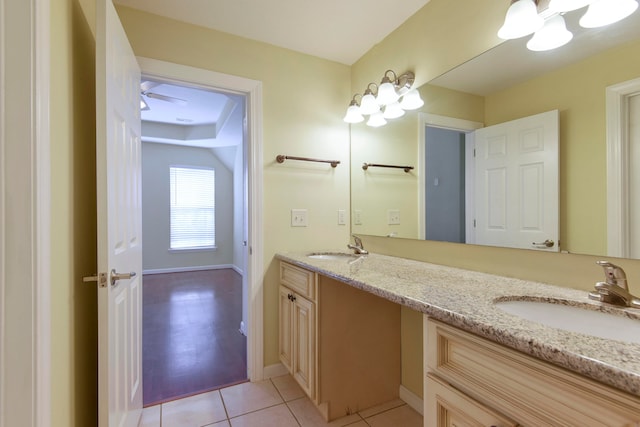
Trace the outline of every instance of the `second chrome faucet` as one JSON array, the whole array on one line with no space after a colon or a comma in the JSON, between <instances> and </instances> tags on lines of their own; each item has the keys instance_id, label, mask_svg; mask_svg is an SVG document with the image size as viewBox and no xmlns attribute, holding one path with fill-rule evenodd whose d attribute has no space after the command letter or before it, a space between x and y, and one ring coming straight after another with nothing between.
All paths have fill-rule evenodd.
<instances>
[{"instance_id":1,"label":"second chrome faucet","mask_svg":"<svg viewBox=\"0 0 640 427\"><path fill-rule=\"evenodd\" d=\"M624 270L620 267L607 261L597 261L597 264L603 267L605 275L605 281L595 283L595 291L589 293L589 298L595 300L619 306L623 306L636 308L640 308L640 299L629 293L627 279Z\"/></svg>"},{"instance_id":2,"label":"second chrome faucet","mask_svg":"<svg viewBox=\"0 0 640 427\"><path fill-rule=\"evenodd\" d=\"M362 255L364 255L368 254L368 251L364 249L361 239L357 236L355 235L351 235L354 239L355 245L349 244L346 246L350 249L354 250L355 254Z\"/></svg>"}]
</instances>

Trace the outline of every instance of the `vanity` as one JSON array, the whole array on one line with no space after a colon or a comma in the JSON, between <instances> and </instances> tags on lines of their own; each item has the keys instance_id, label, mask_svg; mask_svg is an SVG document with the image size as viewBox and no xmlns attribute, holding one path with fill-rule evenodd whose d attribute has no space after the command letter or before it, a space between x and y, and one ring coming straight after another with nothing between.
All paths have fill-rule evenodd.
<instances>
[{"instance_id":1,"label":"vanity","mask_svg":"<svg viewBox=\"0 0 640 427\"><path fill-rule=\"evenodd\" d=\"M640 343L609 339L575 332L528 320L501 307L501 302L522 301L545 304L573 305L597 311L602 308L583 291L376 254L361 256L346 254L309 257L309 253L279 253L281 276L281 325L293 324L292 329L281 329L281 359L328 420L398 397L400 372L399 307L405 306L424 314L424 426L477 425L507 426L514 425L640 425ZM292 275L305 277L316 288L304 311L315 310L313 315L301 315L303 328L296 327L286 307L301 294L289 285ZM363 388L371 393L361 400L356 389L340 394L342 388L358 383L355 373L347 369L329 374L340 366L356 366L360 363L367 364L357 378L374 378L380 389ZM636 336L640 336L640 310L603 308L631 321ZM296 364L287 343L295 340L304 362Z\"/></svg>"}]
</instances>

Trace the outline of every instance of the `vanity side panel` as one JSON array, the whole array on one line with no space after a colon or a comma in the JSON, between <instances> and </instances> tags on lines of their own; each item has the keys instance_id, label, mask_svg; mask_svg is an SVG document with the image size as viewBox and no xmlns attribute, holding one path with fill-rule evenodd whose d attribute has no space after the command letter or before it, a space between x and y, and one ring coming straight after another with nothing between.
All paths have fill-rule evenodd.
<instances>
[{"instance_id":1,"label":"vanity side panel","mask_svg":"<svg viewBox=\"0 0 640 427\"><path fill-rule=\"evenodd\" d=\"M400 305L394 303L324 276L318 274L318 403L326 409L325 415L331 420L398 398L401 376L400 327Z\"/></svg>"}]
</instances>

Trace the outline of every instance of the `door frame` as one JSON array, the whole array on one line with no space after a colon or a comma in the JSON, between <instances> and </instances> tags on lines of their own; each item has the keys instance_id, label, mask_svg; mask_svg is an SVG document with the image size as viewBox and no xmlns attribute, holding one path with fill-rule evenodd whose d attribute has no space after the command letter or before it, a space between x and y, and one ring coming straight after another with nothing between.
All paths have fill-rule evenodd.
<instances>
[{"instance_id":1,"label":"door frame","mask_svg":"<svg viewBox=\"0 0 640 427\"><path fill-rule=\"evenodd\" d=\"M632 80L606 87L606 131L607 153L607 256L622 257L629 257L630 248L628 237L630 222L628 196L630 190L629 173L630 166L628 160L629 150L629 123L627 111L628 107L628 98L634 94L640 92L640 77Z\"/></svg>"},{"instance_id":2,"label":"door frame","mask_svg":"<svg viewBox=\"0 0 640 427\"><path fill-rule=\"evenodd\" d=\"M164 61L142 57L137 57L142 74L146 77L184 85L199 85L208 88L239 93L246 96L246 103L248 138L248 167L249 233L248 237L249 255L247 264L248 288L247 360L248 376L251 381L261 381L264 377L263 310L263 288L262 283L263 261L263 233L262 220L263 216L262 185L263 179L262 162L263 158L262 147L262 85L260 81Z\"/></svg>"},{"instance_id":3,"label":"door frame","mask_svg":"<svg viewBox=\"0 0 640 427\"><path fill-rule=\"evenodd\" d=\"M10 173L0 175L0 309L4 316L0 318L0 427L16 425L49 427L51 421L51 359L50 258L51 204L50 172L51 168L49 108L50 86L50 0L32 0L17 2L0 0L0 82L6 90L0 91L0 133L1 171ZM5 40L12 40L14 52L27 53L15 56L3 50ZM8 198L18 202L9 206L4 203ZM7 235L6 230L10 228L19 232ZM12 299L7 302L6 297L9 287ZM19 88L19 94L11 89ZM11 353L4 353L9 348Z\"/></svg>"},{"instance_id":4,"label":"door frame","mask_svg":"<svg viewBox=\"0 0 640 427\"><path fill-rule=\"evenodd\" d=\"M426 150L425 145L426 131L426 127L433 127L463 132L468 134L476 130L484 127L484 123L427 113L420 113L418 123L419 127L418 134L418 160L417 164L418 184L418 231L419 239L424 239L426 229L425 206L426 183L425 182L425 169L426 165L425 158ZM474 154L469 152L469 143L467 143L466 152L467 161ZM473 200L469 200L469 196L467 196L467 201L468 207L472 208ZM467 227L469 227L469 218L466 219ZM467 243L473 243L468 240Z\"/></svg>"}]
</instances>

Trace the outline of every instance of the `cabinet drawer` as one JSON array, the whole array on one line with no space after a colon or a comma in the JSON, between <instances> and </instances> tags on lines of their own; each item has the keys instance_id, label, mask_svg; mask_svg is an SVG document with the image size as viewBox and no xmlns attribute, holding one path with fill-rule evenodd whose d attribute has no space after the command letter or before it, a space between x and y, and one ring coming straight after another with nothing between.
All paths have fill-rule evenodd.
<instances>
[{"instance_id":1,"label":"cabinet drawer","mask_svg":"<svg viewBox=\"0 0 640 427\"><path fill-rule=\"evenodd\" d=\"M526 426L588 425L627 426L640 421L640 398L628 394L471 334L428 318L425 325L427 369L469 396Z\"/></svg>"},{"instance_id":2,"label":"cabinet drawer","mask_svg":"<svg viewBox=\"0 0 640 427\"><path fill-rule=\"evenodd\" d=\"M433 375L428 374L426 380L426 394L428 406L425 410L425 426L450 427L481 427L485 426L500 427L517 427L516 423L471 399Z\"/></svg>"},{"instance_id":3,"label":"cabinet drawer","mask_svg":"<svg viewBox=\"0 0 640 427\"><path fill-rule=\"evenodd\" d=\"M280 266L280 283L288 287L299 294L313 301L316 299L316 275L312 272L281 261Z\"/></svg>"}]
</instances>

